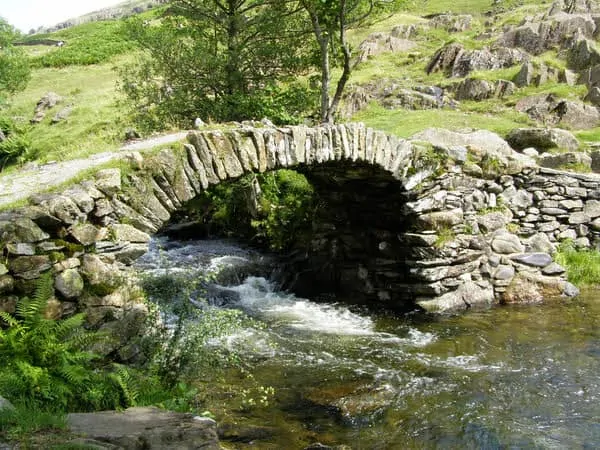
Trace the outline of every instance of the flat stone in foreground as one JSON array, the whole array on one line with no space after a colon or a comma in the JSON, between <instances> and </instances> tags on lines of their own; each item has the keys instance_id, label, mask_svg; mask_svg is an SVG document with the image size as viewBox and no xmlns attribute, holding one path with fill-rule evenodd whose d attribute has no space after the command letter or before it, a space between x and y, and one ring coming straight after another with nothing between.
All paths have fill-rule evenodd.
<instances>
[{"instance_id":1,"label":"flat stone in foreground","mask_svg":"<svg viewBox=\"0 0 600 450\"><path fill-rule=\"evenodd\" d=\"M110 411L91 413L76 413L67 415L67 420L70 431L90 439L111 444L126 450L146 449L151 450L190 450L194 449L215 450L221 449L218 442L216 423L211 419L199 417L189 414L167 411L154 407L134 407L121 412L115 411Z\"/></svg>"}]
</instances>

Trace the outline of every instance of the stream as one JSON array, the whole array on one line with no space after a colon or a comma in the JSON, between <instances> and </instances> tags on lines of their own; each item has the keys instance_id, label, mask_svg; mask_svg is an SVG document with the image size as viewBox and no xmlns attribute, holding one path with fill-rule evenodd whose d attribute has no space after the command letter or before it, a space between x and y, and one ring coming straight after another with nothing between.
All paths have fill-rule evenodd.
<instances>
[{"instance_id":1,"label":"stream","mask_svg":"<svg viewBox=\"0 0 600 450\"><path fill-rule=\"evenodd\" d=\"M558 300L542 305L500 307L460 315L434 318L415 313L401 315L346 306L343 298L304 299L283 291L269 278L275 260L229 240L188 241L183 242L156 237L149 252L136 263L139 271L175 270L224 271L228 273L209 292L211 302L222 307L239 309L262 325L237 331L218 342L242 355L250 368L252 384L237 371L227 372L223 385L237 385L258 402L245 408L227 392L215 392L212 405L208 405L220 424L222 420L262 431L257 437L238 437L224 444L226 448L281 449L302 449L317 442L327 445L345 445L352 449L600 449L600 292L588 290L575 300ZM269 404L259 402L264 394Z\"/></svg>"}]
</instances>

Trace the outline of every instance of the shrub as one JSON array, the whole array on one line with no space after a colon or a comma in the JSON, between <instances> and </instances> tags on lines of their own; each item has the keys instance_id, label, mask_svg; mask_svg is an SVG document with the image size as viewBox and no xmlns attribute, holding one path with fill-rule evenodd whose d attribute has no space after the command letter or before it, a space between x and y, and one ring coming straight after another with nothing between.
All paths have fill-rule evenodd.
<instances>
[{"instance_id":1,"label":"shrub","mask_svg":"<svg viewBox=\"0 0 600 450\"><path fill-rule=\"evenodd\" d=\"M32 142L29 136L28 131L25 127L18 126L14 121L6 117L0 116L0 129L6 138L0 142L0 171L7 166L16 163L20 163L35 157Z\"/></svg>"}]
</instances>

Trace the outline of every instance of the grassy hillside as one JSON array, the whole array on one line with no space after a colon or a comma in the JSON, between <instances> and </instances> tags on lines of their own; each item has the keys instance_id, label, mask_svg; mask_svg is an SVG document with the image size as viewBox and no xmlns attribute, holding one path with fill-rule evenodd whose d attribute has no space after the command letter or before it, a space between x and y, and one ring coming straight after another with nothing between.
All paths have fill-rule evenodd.
<instances>
[{"instance_id":1,"label":"grassy hillside","mask_svg":"<svg viewBox=\"0 0 600 450\"><path fill-rule=\"evenodd\" d=\"M123 33L121 20L88 23L56 32L27 38L46 38L66 41L65 47L25 46L34 68L32 80L27 89L13 97L5 114L14 118L29 131L37 160L42 161L70 159L116 148L122 143L125 130L131 125L117 87L118 77L115 69L135 57L136 47ZM527 15L547 10L550 3L533 0L507 0L499 3L488 0L428 0L423 2L409 1L404 11L364 28L352 31L350 37L354 49L372 32L389 32L398 24L423 24L428 15L439 13L468 13L473 15L473 24L467 31L450 33L442 29L430 29L415 36L416 48L404 53L382 53L357 66L350 80L349 88L373 84L392 83L401 87L447 85L450 81L438 72L427 76L425 68L435 51L448 42L458 42L468 49L481 48L492 43L495 37L486 38L482 33L500 31L505 25L518 23ZM516 112L514 106L519 99L529 95L552 92L566 98L581 99L585 92L581 86L574 87L548 83L537 87L523 88L504 98L484 101L462 101L457 108L419 110L387 109L374 102L353 116L352 120L364 121L368 125L405 137L433 125L453 129L484 128L503 134L514 128L532 124L525 114ZM29 125L37 101L48 91L57 92L64 100L48 113L45 119L37 125ZM488 80L511 79L519 72L520 65L505 69L473 73L469 76ZM565 65L555 52L547 52L533 60L557 66ZM53 125L51 120L55 113L68 105L72 105L72 113L66 120ZM597 129L581 131L578 135L584 140L594 140L600 133ZM144 13L151 19L158 11L154 10ZM452 82L461 81L453 77Z\"/></svg>"}]
</instances>

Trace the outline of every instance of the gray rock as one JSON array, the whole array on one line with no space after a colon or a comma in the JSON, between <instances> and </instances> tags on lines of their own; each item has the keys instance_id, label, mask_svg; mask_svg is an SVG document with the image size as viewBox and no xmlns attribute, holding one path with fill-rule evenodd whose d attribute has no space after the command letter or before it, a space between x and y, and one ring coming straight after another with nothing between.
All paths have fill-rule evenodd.
<instances>
[{"instance_id":1,"label":"gray rock","mask_svg":"<svg viewBox=\"0 0 600 450\"><path fill-rule=\"evenodd\" d=\"M441 14L434 17L429 21L429 25L433 28L440 28L444 29L450 33L461 32L465 31L471 28L472 19L472 15L459 15L445 14Z\"/></svg>"},{"instance_id":2,"label":"gray rock","mask_svg":"<svg viewBox=\"0 0 600 450\"><path fill-rule=\"evenodd\" d=\"M510 217L503 213L497 212L493 212L477 217L477 222L479 226L483 232L491 232L505 227L510 221Z\"/></svg>"},{"instance_id":3,"label":"gray rock","mask_svg":"<svg viewBox=\"0 0 600 450\"><path fill-rule=\"evenodd\" d=\"M10 271L18 278L29 280L34 279L39 277L41 273L51 268L51 263L49 257L45 255L37 255L33 256L20 256L10 260L9 265Z\"/></svg>"},{"instance_id":4,"label":"gray rock","mask_svg":"<svg viewBox=\"0 0 600 450\"><path fill-rule=\"evenodd\" d=\"M574 212L569 215L568 223L573 225L582 224L588 223L590 221L590 217L586 214L583 212Z\"/></svg>"},{"instance_id":5,"label":"gray rock","mask_svg":"<svg viewBox=\"0 0 600 450\"><path fill-rule=\"evenodd\" d=\"M79 223L72 226L69 231L70 234L76 241L85 246L87 246L95 243L106 238L107 232L105 228L100 229L93 225L88 223L80 224Z\"/></svg>"},{"instance_id":6,"label":"gray rock","mask_svg":"<svg viewBox=\"0 0 600 450\"><path fill-rule=\"evenodd\" d=\"M14 244L10 243L6 245L6 249L9 254L17 256L31 256L36 254L36 250L34 244L24 243L20 243Z\"/></svg>"},{"instance_id":7,"label":"gray rock","mask_svg":"<svg viewBox=\"0 0 600 450\"><path fill-rule=\"evenodd\" d=\"M69 414L67 420L69 430L73 433L118 446L127 450L135 450L142 448L150 450L203 449L220 450L217 436L216 423L211 419L203 418L188 414L166 411L153 407L137 407L127 409L121 412L111 411Z\"/></svg>"},{"instance_id":8,"label":"gray rock","mask_svg":"<svg viewBox=\"0 0 600 450\"><path fill-rule=\"evenodd\" d=\"M116 241L127 241L133 243L146 243L150 242L150 237L148 234L141 231L130 225L126 224L113 224L109 226L109 233L113 236Z\"/></svg>"},{"instance_id":9,"label":"gray rock","mask_svg":"<svg viewBox=\"0 0 600 450\"><path fill-rule=\"evenodd\" d=\"M4 275L8 273L8 268L2 263L0 263L0 276Z\"/></svg>"},{"instance_id":10,"label":"gray rock","mask_svg":"<svg viewBox=\"0 0 600 450\"><path fill-rule=\"evenodd\" d=\"M571 133L565 130L552 128L519 128L511 131L507 137L507 141L514 149L521 150L529 147L533 147L540 151L544 151L553 148L560 148L574 151L579 148L579 143L576 137Z\"/></svg>"},{"instance_id":11,"label":"gray rock","mask_svg":"<svg viewBox=\"0 0 600 450\"><path fill-rule=\"evenodd\" d=\"M106 195L110 197L114 196L116 193L121 191L121 173L120 169L116 168L109 169L104 169L99 171L95 173L95 182L97 189Z\"/></svg>"},{"instance_id":12,"label":"gray rock","mask_svg":"<svg viewBox=\"0 0 600 450\"><path fill-rule=\"evenodd\" d=\"M492 277L493 278L497 280L508 280L512 279L515 274L515 272L514 268L510 265L501 265L493 272Z\"/></svg>"},{"instance_id":13,"label":"gray rock","mask_svg":"<svg viewBox=\"0 0 600 450\"><path fill-rule=\"evenodd\" d=\"M390 53L406 52L414 48L417 44L412 41L393 36L393 35L381 32L376 32L368 36L366 40L359 45L357 54L356 63L357 64L365 62L372 57L384 53Z\"/></svg>"},{"instance_id":14,"label":"gray rock","mask_svg":"<svg viewBox=\"0 0 600 450\"><path fill-rule=\"evenodd\" d=\"M571 229L567 229L559 233L557 237L558 240L573 240L577 238L577 233L575 230Z\"/></svg>"},{"instance_id":15,"label":"gray rock","mask_svg":"<svg viewBox=\"0 0 600 450\"><path fill-rule=\"evenodd\" d=\"M35 222L28 218L9 215L5 220L0 219L0 242L33 243L43 241L49 238L49 235L40 228Z\"/></svg>"},{"instance_id":16,"label":"gray rock","mask_svg":"<svg viewBox=\"0 0 600 450\"><path fill-rule=\"evenodd\" d=\"M583 210L584 214L593 219L600 217L600 201L598 200L588 200L585 204Z\"/></svg>"},{"instance_id":17,"label":"gray rock","mask_svg":"<svg viewBox=\"0 0 600 450\"><path fill-rule=\"evenodd\" d=\"M454 291L443 295L431 300L427 300L417 301L418 305L428 312L435 313L450 313L466 309L472 307L486 307L492 305L494 301L494 295L492 287L483 288L473 282L468 281L463 283Z\"/></svg>"},{"instance_id":18,"label":"gray rock","mask_svg":"<svg viewBox=\"0 0 600 450\"><path fill-rule=\"evenodd\" d=\"M574 70L584 70L590 67L600 64L600 53L597 49L593 41L582 37L574 37L575 42L570 48L567 55L567 62L570 68Z\"/></svg>"},{"instance_id":19,"label":"gray rock","mask_svg":"<svg viewBox=\"0 0 600 450\"><path fill-rule=\"evenodd\" d=\"M60 122L64 121L70 116L73 111L73 107L74 106L70 105L66 107L65 107L55 114L51 121L51 124L56 124Z\"/></svg>"},{"instance_id":20,"label":"gray rock","mask_svg":"<svg viewBox=\"0 0 600 450\"><path fill-rule=\"evenodd\" d=\"M542 269L542 274L552 276L557 275L562 275L567 270L560 265L554 262L546 266Z\"/></svg>"},{"instance_id":21,"label":"gray rock","mask_svg":"<svg viewBox=\"0 0 600 450\"><path fill-rule=\"evenodd\" d=\"M524 251L524 248L520 240L516 235L509 233L498 234L492 241L491 244L492 249L497 253L501 254L505 254L520 253Z\"/></svg>"},{"instance_id":22,"label":"gray rock","mask_svg":"<svg viewBox=\"0 0 600 450\"><path fill-rule=\"evenodd\" d=\"M545 253L526 253L528 254L523 254L511 256L511 259L516 262L526 265L534 267L545 267L553 262L552 258L549 254Z\"/></svg>"},{"instance_id":23,"label":"gray rock","mask_svg":"<svg viewBox=\"0 0 600 450\"><path fill-rule=\"evenodd\" d=\"M33 124L41 122L45 116L47 110L52 108L62 101L62 97L54 92L47 92L37 103L34 112L34 117L31 121Z\"/></svg>"},{"instance_id":24,"label":"gray rock","mask_svg":"<svg viewBox=\"0 0 600 450\"><path fill-rule=\"evenodd\" d=\"M576 297L580 294L580 290L570 282L566 282L564 286L563 296L572 298Z\"/></svg>"},{"instance_id":25,"label":"gray rock","mask_svg":"<svg viewBox=\"0 0 600 450\"><path fill-rule=\"evenodd\" d=\"M73 299L78 297L82 294L84 287L84 282L79 272L75 269L67 269L56 276L54 285L57 291L61 293L66 299Z\"/></svg>"}]
</instances>

